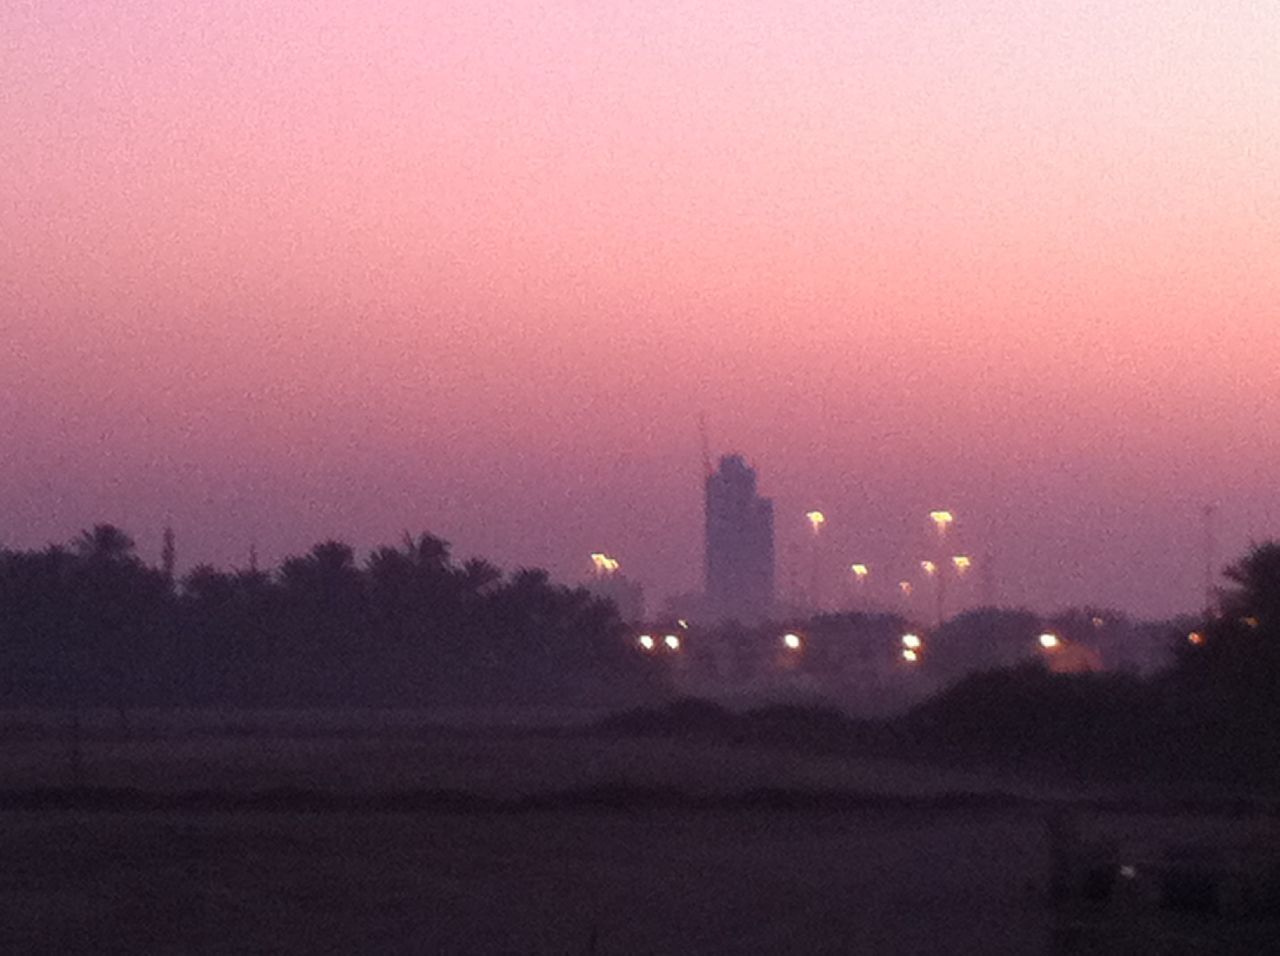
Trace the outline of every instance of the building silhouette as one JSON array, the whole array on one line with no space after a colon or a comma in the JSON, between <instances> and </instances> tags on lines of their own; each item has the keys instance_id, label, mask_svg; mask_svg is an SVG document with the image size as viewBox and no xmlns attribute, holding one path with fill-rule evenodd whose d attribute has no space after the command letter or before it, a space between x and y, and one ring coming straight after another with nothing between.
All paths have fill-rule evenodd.
<instances>
[{"instance_id":1,"label":"building silhouette","mask_svg":"<svg viewBox=\"0 0 1280 956\"><path fill-rule=\"evenodd\" d=\"M757 474L739 454L721 457L718 469L707 476L705 494L705 595L708 613L717 618L752 622L769 616L774 601L775 575L773 512L772 501L757 494Z\"/></svg>"}]
</instances>

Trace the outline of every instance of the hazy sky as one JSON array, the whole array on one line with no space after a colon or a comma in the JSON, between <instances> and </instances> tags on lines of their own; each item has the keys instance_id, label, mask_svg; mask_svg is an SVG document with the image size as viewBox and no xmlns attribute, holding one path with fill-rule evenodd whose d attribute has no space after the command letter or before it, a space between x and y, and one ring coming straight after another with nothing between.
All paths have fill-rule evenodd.
<instances>
[{"instance_id":1,"label":"hazy sky","mask_svg":"<svg viewBox=\"0 0 1280 956\"><path fill-rule=\"evenodd\" d=\"M177 529L181 562L243 563L251 539L268 562L332 535L364 547L430 528L459 549L577 579L602 548L658 594L698 587L701 571L701 467L696 415L705 412L714 451L742 450L776 500L783 584L807 565L805 509L826 510L830 562L867 561L885 596L924 551L931 507L954 509L958 548L996 555L1000 598L1045 609L1086 600L1151 615L1196 607L1202 585L1202 505L1221 505L1220 556L1280 532L1280 12L1272 0L616 3L251 2L21 0L0 5L0 540L25 547L68 538L97 519L124 524L153 558L166 521Z\"/></svg>"}]
</instances>

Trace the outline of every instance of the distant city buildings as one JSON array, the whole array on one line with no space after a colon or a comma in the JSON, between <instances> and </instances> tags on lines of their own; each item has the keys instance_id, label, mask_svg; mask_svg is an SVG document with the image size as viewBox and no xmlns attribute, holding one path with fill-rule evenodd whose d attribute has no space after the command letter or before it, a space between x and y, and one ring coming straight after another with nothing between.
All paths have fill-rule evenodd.
<instances>
[{"instance_id":1,"label":"distant city buildings","mask_svg":"<svg viewBox=\"0 0 1280 956\"><path fill-rule=\"evenodd\" d=\"M775 558L773 508L772 501L757 494L757 473L737 454L722 457L717 470L707 476L705 490L705 610L710 617L751 622L767 618L773 608L775 591Z\"/></svg>"}]
</instances>

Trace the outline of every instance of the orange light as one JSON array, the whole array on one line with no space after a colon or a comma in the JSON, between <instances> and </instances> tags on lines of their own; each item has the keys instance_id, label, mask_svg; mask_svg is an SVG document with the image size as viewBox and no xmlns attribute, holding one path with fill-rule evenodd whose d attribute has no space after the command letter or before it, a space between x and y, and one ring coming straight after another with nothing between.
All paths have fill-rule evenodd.
<instances>
[{"instance_id":1,"label":"orange light","mask_svg":"<svg viewBox=\"0 0 1280 956\"><path fill-rule=\"evenodd\" d=\"M1203 634L1197 631L1193 631L1188 636L1189 643L1198 646L1204 644L1205 638Z\"/></svg>"},{"instance_id":2,"label":"orange light","mask_svg":"<svg viewBox=\"0 0 1280 956\"><path fill-rule=\"evenodd\" d=\"M620 566L618 561L604 553L592 553L590 557L594 567L595 572L599 575L607 575L618 571Z\"/></svg>"}]
</instances>

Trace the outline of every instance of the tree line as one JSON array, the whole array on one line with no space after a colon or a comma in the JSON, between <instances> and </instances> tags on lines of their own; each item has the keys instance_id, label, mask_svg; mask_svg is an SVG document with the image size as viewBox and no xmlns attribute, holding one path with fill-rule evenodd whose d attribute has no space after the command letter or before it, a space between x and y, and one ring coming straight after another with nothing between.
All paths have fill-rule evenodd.
<instances>
[{"instance_id":1,"label":"tree line","mask_svg":"<svg viewBox=\"0 0 1280 956\"><path fill-rule=\"evenodd\" d=\"M105 523L84 532L72 542L31 551L0 550L0 694L6 706L418 706L495 703L624 704L661 692L663 671L633 651L613 605L580 589L556 585L542 569L521 569L507 575L484 559L454 560L448 543L433 535L405 536L400 545L378 547L362 563L348 544L328 540L272 569L221 570L204 564L175 580L170 544L159 568L141 560L128 533Z\"/></svg>"},{"instance_id":2,"label":"tree line","mask_svg":"<svg viewBox=\"0 0 1280 956\"><path fill-rule=\"evenodd\" d=\"M963 753L978 758L1036 764L1073 772L1215 779L1219 782L1280 785L1280 542L1258 544L1228 569L1215 606L1201 620L1167 635L1173 650L1171 665L1149 678L1118 672L1053 674L1037 662L992 669L968 675L901 718L895 726L903 738L931 749Z\"/></svg>"}]
</instances>

